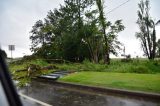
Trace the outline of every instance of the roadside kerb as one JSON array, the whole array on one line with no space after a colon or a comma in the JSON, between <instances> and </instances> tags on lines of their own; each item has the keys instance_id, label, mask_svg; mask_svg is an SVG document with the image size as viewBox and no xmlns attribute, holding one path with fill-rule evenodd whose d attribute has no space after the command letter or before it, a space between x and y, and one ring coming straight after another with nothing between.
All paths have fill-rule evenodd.
<instances>
[{"instance_id":1,"label":"roadside kerb","mask_svg":"<svg viewBox=\"0 0 160 106\"><path fill-rule=\"evenodd\" d=\"M94 92L105 94L111 94L121 96L130 96L132 98L140 98L159 101L160 99L160 94L154 93L145 92L141 91L134 91L121 89L113 88L106 88L94 86L90 86L78 84L65 82L59 81L55 81L44 79L39 79L37 78L33 80L44 81L46 84L47 82L52 84L61 86L66 87L72 88L73 89L84 90Z\"/></svg>"}]
</instances>

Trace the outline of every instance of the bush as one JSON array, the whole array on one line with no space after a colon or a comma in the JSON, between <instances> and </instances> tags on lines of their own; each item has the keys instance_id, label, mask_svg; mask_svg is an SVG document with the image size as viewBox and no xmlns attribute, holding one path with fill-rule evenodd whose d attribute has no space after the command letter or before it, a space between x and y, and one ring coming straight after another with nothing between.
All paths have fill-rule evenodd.
<instances>
[{"instance_id":1,"label":"bush","mask_svg":"<svg viewBox=\"0 0 160 106\"><path fill-rule=\"evenodd\" d=\"M121 59L121 62L132 62L134 60L131 59L131 55L126 55L124 59Z\"/></svg>"},{"instance_id":2,"label":"bush","mask_svg":"<svg viewBox=\"0 0 160 106\"><path fill-rule=\"evenodd\" d=\"M136 67L132 67L130 71L134 73L149 73L149 69L145 66L134 66Z\"/></svg>"},{"instance_id":3,"label":"bush","mask_svg":"<svg viewBox=\"0 0 160 106\"><path fill-rule=\"evenodd\" d=\"M33 60L28 63L39 65L42 66L47 66L49 64L47 62L41 59L35 59L37 60Z\"/></svg>"}]
</instances>

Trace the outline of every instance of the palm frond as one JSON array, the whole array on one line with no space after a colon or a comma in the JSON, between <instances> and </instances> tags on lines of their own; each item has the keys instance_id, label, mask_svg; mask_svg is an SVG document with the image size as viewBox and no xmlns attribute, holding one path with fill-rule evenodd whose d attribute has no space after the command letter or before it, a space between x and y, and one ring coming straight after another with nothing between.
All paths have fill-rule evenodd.
<instances>
[{"instance_id":1,"label":"palm frond","mask_svg":"<svg viewBox=\"0 0 160 106\"><path fill-rule=\"evenodd\" d=\"M160 20L159 19L156 23L156 25L159 25L160 24Z\"/></svg>"}]
</instances>

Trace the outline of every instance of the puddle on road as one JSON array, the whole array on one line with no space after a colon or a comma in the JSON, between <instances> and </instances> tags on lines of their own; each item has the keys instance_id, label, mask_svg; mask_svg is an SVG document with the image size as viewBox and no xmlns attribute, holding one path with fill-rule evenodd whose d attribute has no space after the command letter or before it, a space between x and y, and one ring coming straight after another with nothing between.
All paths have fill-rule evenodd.
<instances>
[{"instance_id":1,"label":"puddle on road","mask_svg":"<svg viewBox=\"0 0 160 106\"><path fill-rule=\"evenodd\" d=\"M90 92L86 92L76 91L71 89L67 89L61 86L62 87L59 87L55 85L42 82L34 81L33 81L30 86L23 88L25 89L20 90L20 92L24 94L34 98L55 106L160 106L160 103L141 99L137 99L115 96L111 95L107 95L97 94Z\"/></svg>"}]
</instances>

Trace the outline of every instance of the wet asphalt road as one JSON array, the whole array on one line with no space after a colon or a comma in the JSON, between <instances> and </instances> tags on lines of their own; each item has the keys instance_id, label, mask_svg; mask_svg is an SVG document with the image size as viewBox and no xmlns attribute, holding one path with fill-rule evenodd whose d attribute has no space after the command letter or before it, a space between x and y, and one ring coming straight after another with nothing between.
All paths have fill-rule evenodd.
<instances>
[{"instance_id":1,"label":"wet asphalt road","mask_svg":"<svg viewBox=\"0 0 160 106\"><path fill-rule=\"evenodd\" d=\"M126 97L121 97L112 95L108 95L98 94L91 92L87 92L79 91L62 87L62 86L60 87L55 85L42 82L34 81L33 81L30 86L24 88L20 90L20 92L28 96L44 102L50 104L54 106L160 106L160 100L159 102L155 101L143 100L143 98L139 99L138 97L138 99ZM23 104L26 106L38 106L40 105L34 102L23 98Z\"/></svg>"}]
</instances>

